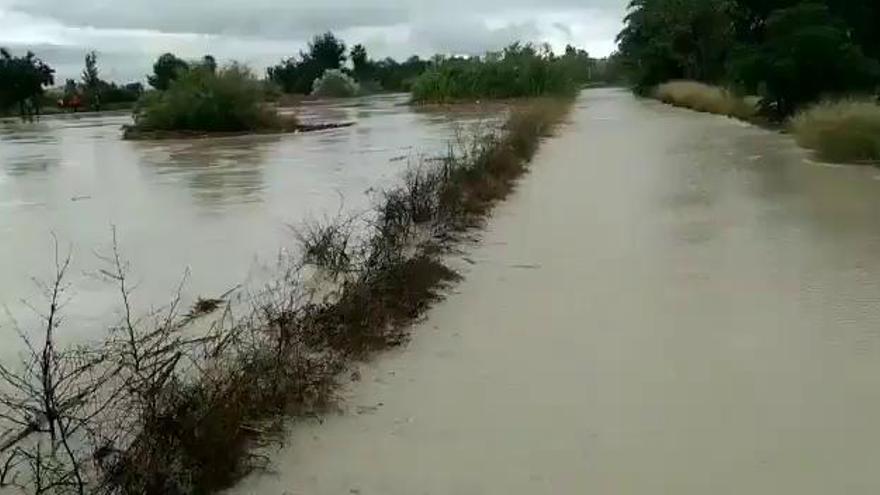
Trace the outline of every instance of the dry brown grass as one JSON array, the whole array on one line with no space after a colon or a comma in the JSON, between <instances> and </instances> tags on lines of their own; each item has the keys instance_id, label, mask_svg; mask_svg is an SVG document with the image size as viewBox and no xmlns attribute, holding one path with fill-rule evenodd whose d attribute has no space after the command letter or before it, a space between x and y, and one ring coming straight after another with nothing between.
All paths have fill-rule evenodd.
<instances>
[{"instance_id":1,"label":"dry brown grass","mask_svg":"<svg viewBox=\"0 0 880 495\"><path fill-rule=\"evenodd\" d=\"M880 159L880 106L872 99L828 101L817 104L799 113L792 119L790 127L798 143L807 149L814 150L821 159L838 162L861 163L869 163L876 164Z\"/></svg>"},{"instance_id":2,"label":"dry brown grass","mask_svg":"<svg viewBox=\"0 0 880 495\"><path fill-rule=\"evenodd\" d=\"M739 96L724 88L709 85L694 81L672 81L661 84L654 90L654 97L665 103L698 111L722 115L744 120L751 120L757 115L758 109L754 102Z\"/></svg>"}]
</instances>

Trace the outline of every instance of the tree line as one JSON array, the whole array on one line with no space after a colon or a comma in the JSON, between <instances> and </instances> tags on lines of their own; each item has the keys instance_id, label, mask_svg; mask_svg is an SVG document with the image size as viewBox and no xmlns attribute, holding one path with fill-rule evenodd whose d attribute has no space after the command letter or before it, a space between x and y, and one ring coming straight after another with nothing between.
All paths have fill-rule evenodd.
<instances>
[{"instance_id":1,"label":"tree line","mask_svg":"<svg viewBox=\"0 0 880 495\"><path fill-rule=\"evenodd\" d=\"M770 118L782 119L791 115L800 108L823 97L858 93L875 95L880 82L880 4L875 0L631 0L624 28L618 36L619 49L616 58L637 90L644 92L662 82L677 79L690 79L708 83L726 85L744 93L760 95L761 109Z\"/></svg>"},{"instance_id":2,"label":"tree line","mask_svg":"<svg viewBox=\"0 0 880 495\"><path fill-rule=\"evenodd\" d=\"M592 58L583 50L570 46L559 56L553 54L549 47L515 44L502 51L474 57L436 55L430 59L422 59L416 54L400 62L392 58L372 59L363 43L350 47L330 31L313 37L305 49L266 70L266 90L298 94L312 94L316 81L329 71L338 71L355 80L362 91L411 91L419 78L432 70L442 69L444 80L464 81L460 76L467 72L469 87L455 90L462 95L471 93L483 96L490 94L524 95L536 92L536 80L525 80L518 71L528 66L535 77L557 81L561 71L577 85L602 78L603 68L610 65ZM15 108L24 116L38 113L45 104L56 104L62 108L99 110L117 104L133 105L147 91L142 83L117 84L102 79L95 51L86 55L80 80L67 79L61 89L47 92L47 88L55 84L54 69L30 52L17 58L5 49L0 54L0 112ZM184 60L171 52L158 56L146 81L155 91L165 91L184 74L194 68L217 70L217 60L209 54L198 60ZM487 84L501 84L498 88L482 88ZM538 74L543 69L551 70L555 74Z\"/></svg>"},{"instance_id":3,"label":"tree line","mask_svg":"<svg viewBox=\"0 0 880 495\"><path fill-rule=\"evenodd\" d=\"M0 113L12 110L24 118L30 118L39 115L48 104L75 110L82 108L100 110L103 104L133 103L139 99L145 89L141 83L133 83L122 85L104 80L100 76L96 52L90 52L85 56L84 67L80 80L68 79L60 90L47 91L55 82L55 70L29 50L22 56L14 56L8 49L0 48Z\"/></svg>"},{"instance_id":4,"label":"tree line","mask_svg":"<svg viewBox=\"0 0 880 495\"><path fill-rule=\"evenodd\" d=\"M366 90L408 91L414 79L423 73L431 63L414 55L401 63L389 57L378 61L371 59L365 46L361 44L357 44L348 49L345 42L331 32L327 32L316 36L309 43L307 49L294 56L284 59L278 64L268 69L267 78L286 93L311 94L314 82L328 70L341 69L356 79ZM350 58L351 68L343 67Z\"/></svg>"}]
</instances>

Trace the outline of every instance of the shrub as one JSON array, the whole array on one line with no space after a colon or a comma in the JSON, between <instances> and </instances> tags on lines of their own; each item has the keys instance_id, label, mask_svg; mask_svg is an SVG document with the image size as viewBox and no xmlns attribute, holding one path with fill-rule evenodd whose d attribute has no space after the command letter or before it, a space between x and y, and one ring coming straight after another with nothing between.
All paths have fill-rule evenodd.
<instances>
[{"instance_id":1,"label":"shrub","mask_svg":"<svg viewBox=\"0 0 880 495\"><path fill-rule=\"evenodd\" d=\"M757 107L745 99L724 88L709 85L694 81L681 80L668 82L657 86L654 92L654 97L665 103L698 111L728 116L745 120L752 119L757 113Z\"/></svg>"},{"instance_id":2,"label":"shrub","mask_svg":"<svg viewBox=\"0 0 880 495\"><path fill-rule=\"evenodd\" d=\"M296 124L282 119L276 113L263 105L263 87L248 69L240 65L233 64L215 72L202 68L195 68L180 74L178 79L171 82L167 91L150 92L139 102L135 117L135 130L140 131L181 131L234 132L258 130L285 130Z\"/></svg>"},{"instance_id":3,"label":"shrub","mask_svg":"<svg viewBox=\"0 0 880 495\"><path fill-rule=\"evenodd\" d=\"M339 69L327 69L321 77L314 81L312 94L315 96L326 97L351 97L356 95L360 89L357 82Z\"/></svg>"},{"instance_id":4,"label":"shrub","mask_svg":"<svg viewBox=\"0 0 880 495\"><path fill-rule=\"evenodd\" d=\"M880 108L874 100L855 100L828 101L814 105L798 114L791 120L791 129L797 141L801 146L815 151L820 158L831 161L850 162L867 162L880 160Z\"/></svg>"},{"instance_id":5,"label":"shrub","mask_svg":"<svg viewBox=\"0 0 880 495\"><path fill-rule=\"evenodd\" d=\"M417 78L412 87L412 99L417 102L447 102L470 99L552 96L570 96L576 92L575 74L571 71L571 64L554 56L547 50L539 50L531 45L514 44L499 54L489 54L482 58L455 58L441 61Z\"/></svg>"}]
</instances>

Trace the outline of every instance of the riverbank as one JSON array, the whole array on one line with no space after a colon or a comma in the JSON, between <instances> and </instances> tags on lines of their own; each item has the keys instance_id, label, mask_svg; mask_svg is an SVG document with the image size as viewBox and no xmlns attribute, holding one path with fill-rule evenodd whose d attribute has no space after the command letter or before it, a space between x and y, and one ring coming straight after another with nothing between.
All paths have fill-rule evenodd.
<instances>
[{"instance_id":1,"label":"riverbank","mask_svg":"<svg viewBox=\"0 0 880 495\"><path fill-rule=\"evenodd\" d=\"M134 141L185 140L191 140L245 136L252 135L276 135L281 134L311 132L343 128L353 126L354 122L300 124L297 119L292 119L289 127L278 129L267 128L246 131L224 132L193 131L183 130L148 130L140 129L135 126L123 126L123 139Z\"/></svg>"},{"instance_id":2,"label":"riverbank","mask_svg":"<svg viewBox=\"0 0 880 495\"><path fill-rule=\"evenodd\" d=\"M737 119L750 124L791 133L800 145L813 152L819 159L842 163L868 165L880 165L880 138L877 133L880 128L880 107L876 99L863 97L823 101L807 106L785 121L775 123L763 116L759 109L760 98L740 96L725 88L692 81L672 81L658 86L651 92L651 97L673 106Z\"/></svg>"},{"instance_id":3,"label":"riverbank","mask_svg":"<svg viewBox=\"0 0 880 495\"><path fill-rule=\"evenodd\" d=\"M194 337L189 329L210 312L195 309L187 313L178 296L171 305L148 317L135 319L129 312L128 265L120 254L114 229L112 251L100 273L118 286L125 317L100 346L74 349L53 345L54 316L49 317L39 353L32 352L33 365L0 374L14 395L0 395L2 418L12 418L14 425L0 449L23 480L33 480L33 491L40 492L41 471L22 474L21 460L36 455L36 470L51 462L54 476L75 479L79 491L106 484L123 493L209 493L225 487L253 468L250 447L272 436L272 425L283 417L318 414L332 401L338 375L354 363L405 341L411 325L459 276L443 263L441 254L455 247L457 238L479 224L492 207L510 192L540 143L566 114L568 101L537 100L526 108L513 110L502 129L489 128L456 143L442 159L418 162L405 174L403 184L381 192L375 212L361 230L346 231L349 221L320 227L301 237L303 257L280 258L275 279L257 294L235 294L241 305L212 299L210 307L224 310ZM32 410L19 406L15 393L47 405L46 424L26 422ZM312 291L303 272L313 266L331 282L333 297ZM63 452L44 461L32 451L44 442L65 444ZM61 260L50 286L66 287L67 261ZM50 384L37 389L20 387L31 380ZM49 369L34 364L49 355ZM42 437L62 425L61 436ZM93 475L90 466L95 458L102 468ZM98 409L84 421L81 411ZM82 355L98 356L94 360L76 361ZM53 298L51 316L58 307ZM88 430L88 439L77 434Z\"/></svg>"},{"instance_id":4,"label":"riverbank","mask_svg":"<svg viewBox=\"0 0 880 495\"><path fill-rule=\"evenodd\" d=\"M880 317L880 237L875 233L880 187L869 168L817 166L786 136L709 115L679 111L617 90L586 91L560 136L547 142L536 155L531 173L512 197L495 211L479 243L456 259L466 279L414 329L412 344L362 367L346 395L344 413L291 426L285 449L264 451L273 461L273 471L251 477L231 493L281 493L389 495L475 493L490 495L584 493L703 495L873 493L880 489L873 467L880 459L880 432L874 422L880 410L880 343L875 330Z\"/></svg>"},{"instance_id":5,"label":"riverbank","mask_svg":"<svg viewBox=\"0 0 880 495\"><path fill-rule=\"evenodd\" d=\"M672 81L658 85L652 92L651 96L667 104L696 111L721 115L745 121L751 123L758 123L758 99L754 97L748 98L737 95L725 88L709 85L694 81Z\"/></svg>"}]
</instances>

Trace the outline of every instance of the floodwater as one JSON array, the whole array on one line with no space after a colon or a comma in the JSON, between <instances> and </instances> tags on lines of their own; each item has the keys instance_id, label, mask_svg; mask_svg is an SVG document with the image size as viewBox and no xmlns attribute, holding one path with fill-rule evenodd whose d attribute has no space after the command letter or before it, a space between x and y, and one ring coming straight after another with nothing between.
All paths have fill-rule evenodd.
<instances>
[{"instance_id":1,"label":"floodwater","mask_svg":"<svg viewBox=\"0 0 880 495\"><path fill-rule=\"evenodd\" d=\"M499 208L482 240L468 252L464 282L417 327L411 344L368 365L347 392L343 414L292 426L288 446L274 454L276 472L247 478L235 493L403 495L422 494L811 495L880 493L880 227L880 185L877 169L816 164L786 136L728 120L637 100L624 91L602 89L584 92L567 126L543 146L517 193Z\"/></svg>"},{"instance_id":2,"label":"floodwater","mask_svg":"<svg viewBox=\"0 0 880 495\"><path fill-rule=\"evenodd\" d=\"M120 302L116 289L94 274L107 266L98 258L111 250L111 226L117 229L120 246L137 286L133 298L140 311L169 302L186 270L190 271L184 297L216 296L241 283L267 276L281 251L296 247L290 227L304 221L364 210L371 204L370 192L394 182L412 157L443 152L456 132L483 118L474 114L413 113L403 95L369 97L340 103L309 103L298 111L305 122L355 122L353 127L297 135L253 136L192 141L122 142L120 127L131 120L127 114L78 115L44 119L31 125L11 120L0 121L0 307L8 307L10 315L0 316L0 358L8 355L12 321L31 323L35 317L28 304L41 309L39 291L30 278L48 279L53 272L54 233L62 253L73 252L61 338L102 338L107 324L115 321Z\"/></svg>"}]
</instances>

